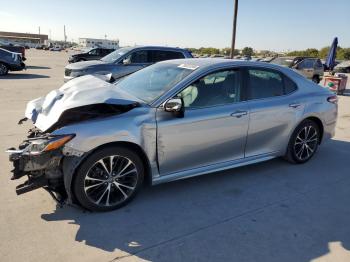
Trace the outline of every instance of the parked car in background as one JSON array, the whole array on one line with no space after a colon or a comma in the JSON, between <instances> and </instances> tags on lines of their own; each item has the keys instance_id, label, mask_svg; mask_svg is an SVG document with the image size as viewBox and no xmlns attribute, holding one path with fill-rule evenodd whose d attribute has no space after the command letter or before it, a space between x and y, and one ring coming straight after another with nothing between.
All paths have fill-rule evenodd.
<instances>
[{"instance_id":1,"label":"parked car in background","mask_svg":"<svg viewBox=\"0 0 350 262\"><path fill-rule=\"evenodd\" d=\"M60 89L51 91L47 96L28 102L25 116L34 122L36 128L29 133L29 137L18 148L7 150L14 165L12 180L28 175L29 180L16 188L17 194L22 194L44 186L59 201L78 204L93 211L106 211L118 208L128 203L142 187L144 181L154 185L264 161L283 156L288 162L299 164L307 162L314 156L320 144L334 135L337 116L337 96L290 69L271 64L223 59L179 59L156 63L112 84L108 83L93 75L84 76L66 83Z\"/></svg>"},{"instance_id":2,"label":"parked car in background","mask_svg":"<svg viewBox=\"0 0 350 262\"><path fill-rule=\"evenodd\" d=\"M335 66L334 71L338 73L350 73L350 61L344 61Z\"/></svg>"},{"instance_id":3,"label":"parked car in background","mask_svg":"<svg viewBox=\"0 0 350 262\"><path fill-rule=\"evenodd\" d=\"M4 75L8 74L9 71L20 71L24 69L25 68L25 64L23 62L21 54L9 51L2 48L0 48L0 75Z\"/></svg>"},{"instance_id":4,"label":"parked car in background","mask_svg":"<svg viewBox=\"0 0 350 262\"><path fill-rule=\"evenodd\" d=\"M102 75L111 74L111 81L112 81L124 76L135 72L154 63L165 60L185 58L192 58L191 53L185 49L167 47L145 46L138 46L136 47L129 47L121 48L111 53L99 60L79 62L70 64L65 67L64 81L66 82L74 78L89 74L97 74Z\"/></svg>"},{"instance_id":5,"label":"parked car in background","mask_svg":"<svg viewBox=\"0 0 350 262\"><path fill-rule=\"evenodd\" d=\"M269 63L276 57L266 57L264 58L263 58L259 61Z\"/></svg>"},{"instance_id":6,"label":"parked car in background","mask_svg":"<svg viewBox=\"0 0 350 262\"><path fill-rule=\"evenodd\" d=\"M35 49L41 50L44 49L45 45L42 45L40 44L36 46Z\"/></svg>"},{"instance_id":7,"label":"parked car in background","mask_svg":"<svg viewBox=\"0 0 350 262\"><path fill-rule=\"evenodd\" d=\"M116 50L114 49L101 48L97 47L99 48L94 48L86 50L80 53L71 55L68 60L69 63L73 63L78 62L92 60L99 60L110 53Z\"/></svg>"},{"instance_id":8,"label":"parked car in background","mask_svg":"<svg viewBox=\"0 0 350 262\"><path fill-rule=\"evenodd\" d=\"M298 56L300 57L277 57L270 62L271 63L291 68L298 72L307 78L311 80L316 83L319 83L323 77L324 71L323 65L320 59L312 57L302 57Z\"/></svg>"},{"instance_id":9,"label":"parked car in background","mask_svg":"<svg viewBox=\"0 0 350 262\"><path fill-rule=\"evenodd\" d=\"M9 44L7 45L0 45L0 48L7 50L11 52L20 53L22 57L22 61L25 61L26 60L25 55L25 48L24 46L20 46Z\"/></svg>"},{"instance_id":10,"label":"parked car in background","mask_svg":"<svg viewBox=\"0 0 350 262\"><path fill-rule=\"evenodd\" d=\"M52 47L48 50L53 51L61 51L64 49L58 46L54 46L56 47Z\"/></svg>"}]
</instances>

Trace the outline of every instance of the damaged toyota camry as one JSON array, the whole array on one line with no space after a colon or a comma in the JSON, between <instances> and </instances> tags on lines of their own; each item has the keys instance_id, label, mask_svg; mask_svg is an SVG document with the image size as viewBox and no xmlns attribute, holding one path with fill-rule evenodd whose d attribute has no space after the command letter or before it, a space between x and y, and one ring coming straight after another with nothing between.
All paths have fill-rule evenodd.
<instances>
[{"instance_id":1,"label":"damaged toyota camry","mask_svg":"<svg viewBox=\"0 0 350 262\"><path fill-rule=\"evenodd\" d=\"M60 203L77 204L92 211L106 211L118 208L131 201L144 183L157 184L260 162L281 156L293 163L304 163L313 157L320 144L334 135L337 113L337 96L289 69L270 64L219 59L181 59L157 63L139 71L115 83L109 83L100 77L89 75L72 80L47 95L29 102L25 112L26 119L31 120L34 124L27 137L19 146L8 150L14 166L12 180L27 176L28 180L15 188L18 195L43 187Z\"/></svg>"}]
</instances>

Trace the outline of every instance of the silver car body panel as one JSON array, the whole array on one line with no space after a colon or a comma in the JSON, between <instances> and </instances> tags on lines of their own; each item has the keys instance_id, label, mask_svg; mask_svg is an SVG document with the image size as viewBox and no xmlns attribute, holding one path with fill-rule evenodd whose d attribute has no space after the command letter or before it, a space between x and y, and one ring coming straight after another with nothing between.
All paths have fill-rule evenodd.
<instances>
[{"instance_id":1,"label":"silver car body panel","mask_svg":"<svg viewBox=\"0 0 350 262\"><path fill-rule=\"evenodd\" d=\"M337 114L337 106L326 101L327 97L332 95L329 91L313 83L290 69L266 63L239 61L219 59L182 59L167 61L161 63L189 64L198 68L167 92L148 105L144 104L125 113L105 118L86 121L65 126L53 132L54 135L75 133L75 137L65 145L65 150L78 156L85 155L106 144L122 142L138 146L145 154L150 166L152 183L156 184L257 162L268 160L285 154L289 139L296 126L304 119L310 117L316 117L322 121L324 128L323 140L334 136L335 123ZM167 99L171 98L195 80L211 72L221 69L243 67L268 68L279 71L292 79L298 85L298 90L288 95L265 99L245 101L230 105L185 111L185 118L176 118L171 113L165 112L162 106ZM237 118L230 115L238 110L247 112L242 117ZM72 86L86 83L71 81ZM113 91L107 95L118 94ZM102 97L106 98L103 94L95 99Z\"/></svg>"}]
</instances>

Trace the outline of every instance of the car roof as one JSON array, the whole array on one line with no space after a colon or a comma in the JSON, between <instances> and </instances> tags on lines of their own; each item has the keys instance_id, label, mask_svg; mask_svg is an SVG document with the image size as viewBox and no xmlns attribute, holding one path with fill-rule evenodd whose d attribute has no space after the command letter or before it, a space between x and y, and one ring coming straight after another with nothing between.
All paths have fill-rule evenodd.
<instances>
[{"instance_id":1,"label":"car roof","mask_svg":"<svg viewBox=\"0 0 350 262\"><path fill-rule=\"evenodd\" d=\"M133 50L136 49L151 49L164 50L181 51L185 51L189 52L187 51L189 50L177 47L172 47L160 46L144 45L145 46L140 46L128 47Z\"/></svg>"},{"instance_id":2,"label":"car roof","mask_svg":"<svg viewBox=\"0 0 350 262\"><path fill-rule=\"evenodd\" d=\"M256 61L248 61L235 59L213 58L186 58L184 59L180 59L168 60L160 62L158 63L169 63L174 64L183 65L183 67L203 69L207 69L211 68L231 66L240 66L261 67L275 69L284 71L285 67L284 67L277 65L264 62Z\"/></svg>"}]
</instances>

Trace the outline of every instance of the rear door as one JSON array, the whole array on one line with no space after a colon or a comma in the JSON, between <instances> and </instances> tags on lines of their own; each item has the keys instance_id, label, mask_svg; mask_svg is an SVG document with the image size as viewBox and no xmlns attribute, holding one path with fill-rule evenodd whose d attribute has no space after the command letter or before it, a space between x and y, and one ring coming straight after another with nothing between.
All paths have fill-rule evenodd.
<instances>
[{"instance_id":1,"label":"rear door","mask_svg":"<svg viewBox=\"0 0 350 262\"><path fill-rule=\"evenodd\" d=\"M245 72L245 78L247 90L247 101L250 111L250 118L247 142L245 153L245 157L250 157L265 154L278 152L284 150L284 146L288 141L290 133L297 119L297 115L302 113L304 106L298 98L296 94L297 86L293 81L278 71L262 68L247 68Z\"/></svg>"}]
</instances>

